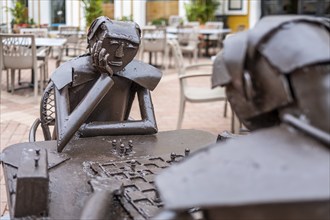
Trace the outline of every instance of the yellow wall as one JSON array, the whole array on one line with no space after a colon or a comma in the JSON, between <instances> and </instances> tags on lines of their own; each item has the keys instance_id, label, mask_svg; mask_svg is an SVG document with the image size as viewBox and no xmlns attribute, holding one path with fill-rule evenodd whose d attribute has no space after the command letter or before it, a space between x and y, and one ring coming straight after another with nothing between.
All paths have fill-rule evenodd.
<instances>
[{"instance_id":1,"label":"yellow wall","mask_svg":"<svg viewBox=\"0 0 330 220\"><path fill-rule=\"evenodd\" d=\"M104 15L110 18L110 19L114 19L114 4L112 3L103 3L102 7L103 9L103 15Z\"/></svg>"},{"instance_id":2,"label":"yellow wall","mask_svg":"<svg viewBox=\"0 0 330 220\"><path fill-rule=\"evenodd\" d=\"M247 3L248 7L248 13L245 15L229 15L228 18L227 22L229 27L232 31L232 32L236 32L238 28L240 25L244 25L246 30L247 29L249 28L249 18L250 4L249 0L248 1Z\"/></svg>"},{"instance_id":3,"label":"yellow wall","mask_svg":"<svg viewBox=\"0 0 330 220\"><path fill-rule=\"evenodd\" d=\"M172 1L168 1L162 0L164 1L147 1L146 6L146 21L149 22L150 22L155 19L162 18L166 18L168 19L170 15L178 15L179 11L178 10L178 0Z\"/></svg>"}]
</instances>

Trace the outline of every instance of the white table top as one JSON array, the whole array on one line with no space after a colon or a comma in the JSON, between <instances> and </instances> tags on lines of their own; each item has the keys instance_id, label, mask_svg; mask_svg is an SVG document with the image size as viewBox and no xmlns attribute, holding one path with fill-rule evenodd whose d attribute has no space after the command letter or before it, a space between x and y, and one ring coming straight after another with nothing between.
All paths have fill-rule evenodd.
<instances>
[{"instance_id":1,"label":"white table top","mask_svg":"<svg viewBox=\"0 0 330 220\"><path fill-rule=\"evenodd\" d=\"M52 36L58 36L60 33L58 30L51 30L53 31L48 31L48 34ZM63 31L65 32L61 32L65 35L66 34L68 35L76 33L75 31ZM86 31L78 31L78 35L82 36L87 34Z\"/></svg>"},{"instance_id":2,"label":"white table top","mask_svg":"<svg viewBox=\"0 0 330 220\"><path fill-rule=\"evenodd\" d=\"M63 38L35 38L36 46L51 46L49 47L56 46L61 46L65 45L65 44L67 41L67 39Z\"/></svg>"},{"instance_id":3,"label":"white table top","mask_svg":"<svg viewBox=\"0 0 330 220\"><path fill-rule=\"evenodd\" d=\"M210 35L211 34L219 34L230 33L231 31L231 29L210 29L204 28L200 28L198 29L197 29L200 34ZM172 27L167 27L167 33L173 33L171 34L178 33L178 28ZM181 29L180 31L184 33L185 32L190 33L191 31L191 29Z\"/></svg>"},{"instance_id":4,"label":"white table top","mask_svg":"<svg viewBox=\"0 0 330 220\"><path fill-rule=\"evenodd\" d=\"M157 35L155 36L154 36L150 34L144 34L146 35L142 36L142 38L147 39L159 39L163 37ZM177 35L172 33L167 33L166 36L167 39L177 39Z\"/></svg>"}]
</instances>

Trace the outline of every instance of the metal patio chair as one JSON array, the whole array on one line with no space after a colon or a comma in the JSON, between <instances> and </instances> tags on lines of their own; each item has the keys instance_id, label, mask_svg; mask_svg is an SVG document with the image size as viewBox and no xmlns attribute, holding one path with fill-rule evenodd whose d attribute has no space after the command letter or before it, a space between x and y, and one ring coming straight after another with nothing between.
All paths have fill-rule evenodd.
<instances>
[{"instance_id":1,"label":"metal patio chair","mask_svg":"<svg viewBox=\"0 0 330 220\"><path fill-rule=\"evenodd\" d=\"M44 84L47 80L48 78L48 64L49 56L51 52L52 48L50 47L38 47L36 53L37 51L37 60L40 61L39 66L42 71ZM36 38L47 38L48 36L48 29L46 28L21 28L20 30L20 34L31 34L35 35ZM20 77L21 79L21 75L19 72L19 83L21 82ZM42 90L44 88L41 88L41 89ZM43 84L41 85L42 86L43 86Z\"/></svg>"},{"instance_id":2,"label":"metal patio chair","mask_svg":"<svg viewBox=\"0 0 330 220\"><path fill-rule=\"evenodd\" d=\"M198 64L185 66L180 46L177 40L173 39L168 41L168 42L171 47L175 62L178 69L178 73L180 82L180 103L178 120L177 125L177 129L181 128L184 115L185 105L186 102L197 103L213 102L218 101L225 101L224 112L224 118L227 114L227 98L225 94L225 89L220 87L215 88L211 90L211 86L202 86L190 85L188 82L189 79L201 77L207 77L211 80L213 63L202 64ZM205 72L205 68L208 68L209 72Z\"/></svg>"},{"instance_id":3,"label":"metal patio chair","mask_svg":"<svg viewBox=\"0 0 330 220\"><path fill-rule=\"evenodd\" d=\"M37 100L38 90L38 78L39 76L38 71L36 50L35 39L35 35L15 34L0 34L0 70L6 69L7 70L11 69L11 77L10 90L9 88L9 74L7 74L7 90L13 94L15 89L15 70L30 69L32 70L32 74L35 100ZM43 79L43 74L39 74L42 81ZM0 82L2 77L2 71L0 77Z\"/></svg>"},{"instance_id":4,"label":"metal patio chair","mask_svg":"<svg viewBox=\"0 0 330 220\"><path fill-rule=\"evenodd\" d=\"M198 26L184 25L179 27L178 26L178 31L177 38L183 54L189 54L189 60L191 64L193 60L196 64L198 61L199 45L199 41Z\"/></svg>"},{"instance_id":5,"label":"metal patio chair","mask_svg":"<svg viewBox=\"0 0 330 220\"><path fill-rule=\"evenodd\" d=\"M213 34L208 36L208 41L206 42L210 45L208 45L209 48L213 48L215 52L214 53L214 54L218 53L216 51L216 49L219 49L219 51L222 47L222 39L223 35L221 34ZM222 30L224 25L224 23L219 21L210 21L205 23L205 29L217 29Z\"/></svg>"},{"instance_id":6,"label":"metal patio chair","mask_svg":"<svg viewBox=\"0 0 330 220\"><path fill-rule=\"evenodd\" d=\"M144 54L145 52L149 53L149 64L152 64L157 65L157 54L161 52L162 58L162 66L166 68L165 61L165 57L169 55L168 54L167 41L166 28L162 27L158 27L154 26L155 27L150 27L142 29L142 34L140 50L141 60L143 60ZM153 55L155 61L153 64L152 59Z\"/></svg>"},{"instance_id":7,"label":"metal patio chair","mask_svg":"<svg viewBox=\"0 0 330 220\"><path fill-rule=\"evenodd\" d=\"M59 28L59 32L58 36L61 38L65 38L67 39L66 48L66 55L68 56L70 52L70 50L73 50L74 54L75 55L76 55L76 51L75 48L77 48L79 43L79 27L77 26L72 26L60 25Z\"/></svg>"}]
</instances>

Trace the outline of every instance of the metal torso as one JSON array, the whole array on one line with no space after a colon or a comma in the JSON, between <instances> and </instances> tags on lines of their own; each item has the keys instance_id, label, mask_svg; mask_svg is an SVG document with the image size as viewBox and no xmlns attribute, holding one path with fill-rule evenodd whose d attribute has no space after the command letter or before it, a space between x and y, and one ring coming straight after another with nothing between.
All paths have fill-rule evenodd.
<instances>
[{"instance_id":1,"label":"metal torso","mask_svg":"<svg viewBox=\"0 0 330 220\"><path fill-rule=\"evenodd\" d=\"M155 68L147 64L137 61L132 61L124 70L116 74L111 77L114 82L114 84L107 94L98 105L86 122L97 121L121 121L127 119L134 97L138 88L144 88L153 90L158 83L161 77L161 72ZM88 55L83 55L64 64L56 70L52 76L52 79L57 89L61 90L64 86L69 85L69 91L70 103L69 103L71 111L78 105L95 83L98 78L99 78L100 74L97 69L96 70L92 64L91 57Z\"/></svg>"},{"instance_id":2,"label":"metal torso","mask_svg":"<svg viewBox=\"0 0 330 220\"><path fill-rule=\"evenodd\" d=\"M125 116L127 111L130 111L131 101L134 99L130 98L135 96L135 92L132 86L136 84L130 80L119 76L114 75L112 78L114 82L113 86L106 95L96 107L93 112L87 120L86 123L94 121L121 121L127 119ZM70 109L74 109L86 95L90 89L94 84L97 79L90 81L83 84L69 89L70 101ZM73 74L79 74L78 72Z\"/></svg>"}]
</instances>

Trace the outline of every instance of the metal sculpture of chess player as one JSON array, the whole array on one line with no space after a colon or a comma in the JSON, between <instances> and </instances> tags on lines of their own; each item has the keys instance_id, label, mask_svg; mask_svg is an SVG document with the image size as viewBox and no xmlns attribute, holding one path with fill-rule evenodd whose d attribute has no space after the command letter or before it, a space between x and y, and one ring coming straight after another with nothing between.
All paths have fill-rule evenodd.
<instances>
[{"instance_id":1,"label":"metal sculpture of chess player","mask_svg":"<svg viewBox=\"0 0 330 220\"><path fill-rule=\"evenodd\" d=\"M325 219L329 217L330 153L330 114L330 52L329 48L330 36L329 22L325 19L306 16L269 16L260 20L256 27L246 32L237 34L225 40L223 51L215 58L212 82L214 86L226 86L227 97L233 109L243 124L253 132L251 134L213 145L193 155L182 163L171 167L155 179L166 211L158 215L159 220L169 215L173 220L190 214L186 210L192 207L198 207L205 219Z\"/></svg>"},{"instance_id":2,"label":"metal sculpture of chess player","mask_svg":"<svg viewBox=\"0 0 330 220\"><path fill-rule=\"evenodd\" d=\"M109 135L148 134L152 134L157 132L157 127L150 93L157 85L161 77L161 72L157 69L149 65L139 61L133 60L138 50L140 42L140 29L136 23L132 22L113 21L106 17L101 16L92 23L87 35L90 54L83 55L65 63L58 68L52 75L51 80L55 86L56 126L58 151L61 152L65 146L75 134L83 137ZM130 111L136 94L138 98L141 116L141 120L129 120Z\"/></svg>"}]
</instances>

